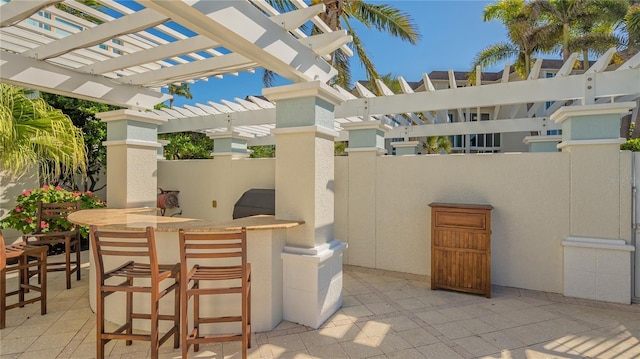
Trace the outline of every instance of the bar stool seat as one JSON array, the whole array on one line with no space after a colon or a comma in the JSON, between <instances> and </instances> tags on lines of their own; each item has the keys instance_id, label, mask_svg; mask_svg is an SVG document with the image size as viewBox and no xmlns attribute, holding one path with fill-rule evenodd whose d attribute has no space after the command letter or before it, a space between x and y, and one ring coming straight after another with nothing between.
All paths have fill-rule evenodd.
<instances>
[{"instance_id":1,"label":"bar stool seat","mask_svg":"<svg viewBox=\"0 0 640 359\"><path fill-rule=\"evenodd\" d=\"M93 254L96 265L96 281L97 299L96 303L97 337L97 359L104 359L104 346L111 340L125 340L127 345L131 345L133 340L149 341L151 345L151 358L157 359L159 354L159 347L172 336L174 337L174 348L178 348L180 343L180 264L164 265L158 264L154 229L148 226L144 232L112 232L99 230L94 226L90 226L90 236ZM126 320L123 325L111 332L105 332L105 297L118 292L126 293ZM133 312L133 293L150 293L150 313ZM174 291L174 311L172 315L160 314L159 305L160 299ZM149 334L133 334L133 319L145 319L151 321L151 329ZM158 330L160 320L173 322L170 330L161 337ZM110 269L105 269L105 260L108 256L113 260L124 260L125 262ZM160 283L168 279L173 279L173 283L161 290ZM143 279L151 285L134 284L134 279ZM122 278L123 282L107 283L108 279ZM127 260L133 257L140 257L140 261Z\"/></svg>"},{"instance_id":2,"label":"bar stool seat","mask_svg":"<svg viewBox=\"0 0 640 359\"><path fill-rule=\"evenodd\" d=\"M35 246L30 245L24 242L19 242L7 245L4 244L4 238L0 232L0 272L0 329L6 328L6 312L11 309L25 306L25 305L39 301L41 305L41 315L45 315L47 311L47 275L47 247ZM18 271L18 289L7 293L7 273ZM18 295L18 301L7 306L7 298L15 295ZM30 291L39 292L39 296L26 299L24 295ZM39 280L39 286L30 283L30 278L36 273ZM29 270L35 267L37 269L33 271Z\"/></svg>"}]
</instances>

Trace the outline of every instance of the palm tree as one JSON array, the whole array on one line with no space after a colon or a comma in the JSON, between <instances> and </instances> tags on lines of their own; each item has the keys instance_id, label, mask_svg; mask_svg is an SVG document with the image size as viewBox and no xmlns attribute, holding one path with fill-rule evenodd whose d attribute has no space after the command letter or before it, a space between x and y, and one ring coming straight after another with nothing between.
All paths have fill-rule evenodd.
<instances>
[{"instance_id":1,"label":"palm tree","mask_svg":"<svg viewBox=\"0 0 640 359\"><path fill-rule=\"evenodd\" d=\"M623 19L629 8L628 0L535 0L526 5L526 10L531 12L531 16L542 20L543 26L548 27L551 32L550 38L555 39L561 49L563 60L567 60L571 52L581 50L583 54L584 69L588 69L588 54L589 50L601 53L618 44L618 40L613 34L614 26Z\"/></svg>"},{"instance_id":2,"label":"palm tree","mask_svg":"<svg viewBox=\"0 0 640 359\"><path fill-rule=\"evenodd\" d=\"M360 22L368 28L372 27L379 31L384 32L415 45L421 36L411 16L388 4L373 4L360 0L310 0L311 4L325 3L325 12L318 15L332 30L345 29L354 38L350 45L358 56L360 61L364 67L369 81L380 77L365 48L360 38L351 25L353 20ZM347 88L351 86L350 59L342 50L338 49L332 54L330 62L338 70L338 74L331 83ZM294 5L288 0L267 0L270 4L281 11L295 9ZM315 27L310 30L312 34L317 34L320 30Z\"/></svg>"},{"instance_id":3,"label":"palm tree","mask_svg":"<svg viewBox=\"0 0 640 359\"><path fill-rule=\"evenodd\" d=\"M183 83L179 85L171 84L168 87L168 93L173 96L181 96L186 98L187 99L192 99L192 94L191 94L189 85L185 83ZM173 108L172 107L174 101L174 98L172 97L169 101L169 108Z\"/></svg>"},{"instance_id":4,"label":"palm tree","mask_svg":"<svg viewBox=\"0 0 640 359\"><path fill-rule=\"evenodd\" d=\"M13 178L18 178L34 166L40 166L41 174L47 178L55 177L61 174L67 174L77 172L86 173L86 154L82 132L74 126L70 118L60 111L50 106L41 98L29 98L29 91L19 87L2 83L0 87L0 166L3 170L3 174Z\"/></svg>"},{"instance_id":5,"label":"palm tree","mask_svg":"<svg viewBox=\"0 0 640 359\"><path fill-rule=\"evenodd\" d=\"M514 68L521 77L525 78L531 70L532 56L537 53L551 49L553 42L549 40L551 36L550 29L539 25L537 19L525 10L525 0L501 0L495 3L487 5L483 11L483 21L499 20L505 25L510 42L502 42L488 46L475 56L469 76L470 83L475 83L475 70L476 66L486 67L497 64L510 59L515 59Z\"/></svg>"}]
</instances>

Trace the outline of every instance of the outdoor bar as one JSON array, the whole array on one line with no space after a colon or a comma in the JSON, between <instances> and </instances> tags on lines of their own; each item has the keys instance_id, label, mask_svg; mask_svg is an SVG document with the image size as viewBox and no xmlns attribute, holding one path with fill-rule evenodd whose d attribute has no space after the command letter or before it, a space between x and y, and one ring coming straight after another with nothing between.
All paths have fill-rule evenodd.
<instances>
[{"instance_id":1,"label":"outdoor bar","mask_svg":"<svg viewBox=\"0 0 640 359\"><path fill-rule=\"evenodd\" d=\"M252 326L256 332L270 331L283 320L283 303L282 296L283 284L282 261L280 257L286 243L286 230L304 224L303 221L278 220L271 216L264 215L243 218L224 223L196 219L156 216L156 208L131 208L129 209L101 209L83 210L70 214L69 220L80 225L95 225L102 229L130 231L138 231L150 226L156 230L156 239L159 263L172 264L179 262L178 230L183 229L188 232L216 232L233 231L245 227L248 231L248 260L253 266L252 303ZM105 318L113 323L122 324L125 319L125 308L122 304L122 298L114 297L106 300ZM229 312L228 307L238 306L229 300L217 298L203 297L201 305L204 310L217 310ZM96 290L94 257L90 258L89 294L90 306L95 311ZM149 301L137 297L133 307L140 312L149 312ZM105 259L105 267L109 268L110 264L121 264L125 259ZM144 320L139 328L148 330L150 323ZM166 296L167 306L172 307L173 296Z\"/></svg>"}]
</instances>

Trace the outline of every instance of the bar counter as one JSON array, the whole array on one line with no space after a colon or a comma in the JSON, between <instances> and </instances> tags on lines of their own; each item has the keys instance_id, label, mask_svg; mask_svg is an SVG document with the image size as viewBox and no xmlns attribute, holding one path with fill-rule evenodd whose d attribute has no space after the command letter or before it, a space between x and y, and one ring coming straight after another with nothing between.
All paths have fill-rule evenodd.
<instances>
[{"instance_id":1,"label":"bar counter","mask_svg":"<svg viewBox=\"0 0 640 359\"><path fill-rule=\"evenodd\" d=\"M252 264L252 331L257 332L270 331L283 320L283 270L281 257L286 243L287 229L302 225L304 221L288 220L279 220L269 214L221 222L180 217L158 217L156 208L103 209L80 210L67 216L71 222L81 225L95 225L102 229L115 230L142 230L148 226L155 227L159 263L170 264L179 262L178 230L209 232L232 231L247 227L247 250L248 262ZM124 296L113 295L106 298L105 319L117 324L124 323ZM204 310L224 310L229 307L236 307L235 298L207 298L203 297L200 304L204 315ZM93 256L90 256L89 298L91 308L95 310L95 269ZM133 302L135 310L148 312L149 303L143 295ZM160 304L161 311L170 310L173 306L173 296L167 296ZM140 329L149 329L148 321L137 321L133 324ZM118 264L105 262L106 267ZM164 333L164 328L161 323L160 331Z\"/></svg>"}]
</instances>

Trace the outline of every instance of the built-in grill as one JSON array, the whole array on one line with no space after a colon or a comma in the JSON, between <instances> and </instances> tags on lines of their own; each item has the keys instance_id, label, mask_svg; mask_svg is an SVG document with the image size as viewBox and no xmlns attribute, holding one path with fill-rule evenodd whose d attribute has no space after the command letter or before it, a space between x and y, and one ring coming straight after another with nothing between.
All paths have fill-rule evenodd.
<instances>
[{"instance_id":1,"label":"built-in grill","mask_svg":"<svg viewBox=\"0 0 640 359\"><path fill-rule=\"evenodd\" d=\"M275 189L251 189L246 191L234 205L233 219L247 217L255 215L275 215Z\"/></svg>"}]
</instances>

